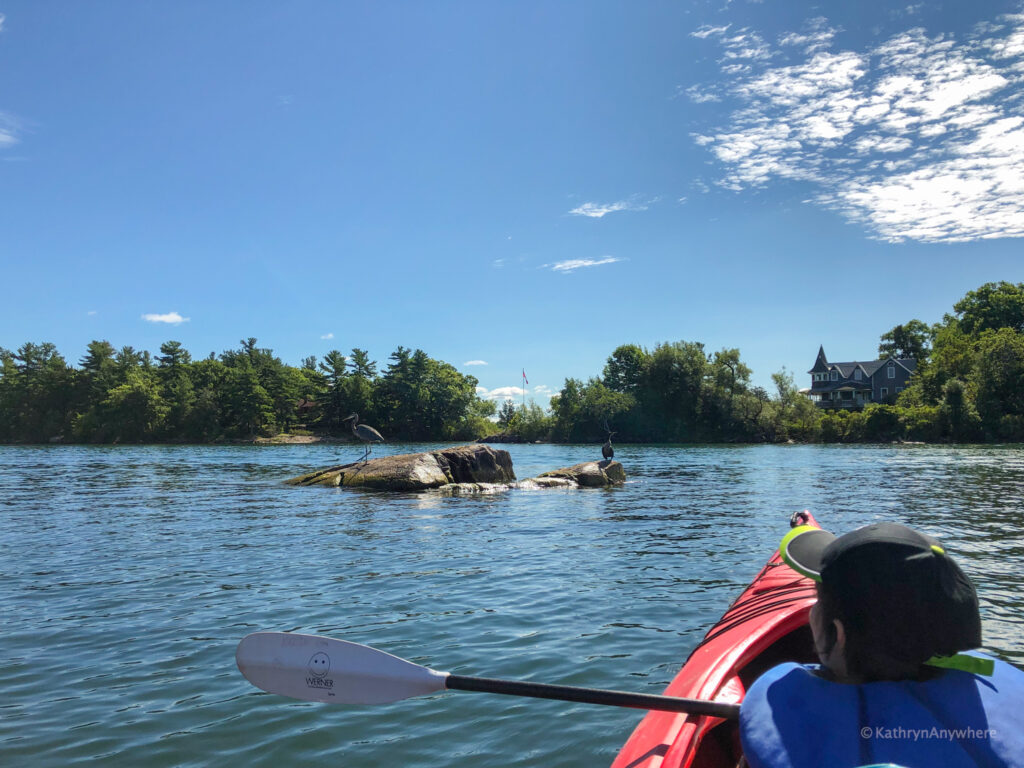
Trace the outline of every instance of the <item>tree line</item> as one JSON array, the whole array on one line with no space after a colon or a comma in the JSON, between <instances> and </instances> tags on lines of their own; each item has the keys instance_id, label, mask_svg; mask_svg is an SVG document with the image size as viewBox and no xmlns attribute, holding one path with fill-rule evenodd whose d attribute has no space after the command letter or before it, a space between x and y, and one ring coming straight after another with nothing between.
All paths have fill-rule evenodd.
<instances>
[{"instance_id":1,"label":"tree line","mask_svg":"<svg viewBox=\"0 0 1024 768\"><path fill-rule=\"evenodd\" d=\"M966 294L940 322L930 325L913 318L880 335L879 357L915 358L918 364L906 390L886 402L869 404L862 410L827 410L816 407L800 390L791 373L784 369L772 375L773 392L751 384L751 370L742 362L739 350L726 348L709 354L701 343L682 341L658 344L652 350L633 344L621 345L609 355L601 375L586 381L568 378L547 413L534 404L517 407L509 400L499 409L498 424L528 440L597 442L614 430L619 442L846 442L879 441L967 442L1024 441L1024 283L988 283Z\"/></svg>"},{"instance_id":2,"label":"tree line","mask_svg":"<svg viewBox=\"0 0 1024 768\"><path fill-rule=\"evenodd\" d=\"M528 441L601 442L614 430L617 442L845 442L907 440L933 442L1024 441L1024 283L998 282L970 291L936 324L910 319L881 335L878 356L914 357L918 364L905 390L887 403L871 403L862 410L817 409L785 369L772 375L773 391L751 384L751 371L734 347L708 352L699 341L664 342L651 349L629 343L612 350L599 377L567 380L546 411L533 402L519 406L509 400L500 408L476 395L477 380L420 351L398 347L382 372L364 349L305 358L300 367L289 366L250 337L237 348L196 362L178 341L165 342L157 356L125 346L116 351L108 341L92 341L77 367L68 364L52 344L25 344L14 352L0 348L0 442L44 442L55 439L80 442L213 441L298 430L338 433L352 411L393 440L470 440L501 430Z\"/></svg>"},{"instance_id":3,"label":"tree line","mask_svg":"<svg viewBox=\"0 0 1024 768\"><path fill-rule=\"evenodd\" d=\"M13 352L0 347L0 442L143 442L160 441L211 442L306 429L329 433L344 430L343 418L355 411L391 439L472 439L493 430L494 404L477 397L477 380L419 350L398 347L381 373L366 351L356 348L348 356L335 349L321 358L307 357L299 368L285 364L269 349L258 347L256 338L247 338L237 348L196 361L177 340L161 344L159 356L127 346L117 350L107 341L92 341L77 367L70 365L51 343L26 343Z\"/></svg>"}]
</instances>

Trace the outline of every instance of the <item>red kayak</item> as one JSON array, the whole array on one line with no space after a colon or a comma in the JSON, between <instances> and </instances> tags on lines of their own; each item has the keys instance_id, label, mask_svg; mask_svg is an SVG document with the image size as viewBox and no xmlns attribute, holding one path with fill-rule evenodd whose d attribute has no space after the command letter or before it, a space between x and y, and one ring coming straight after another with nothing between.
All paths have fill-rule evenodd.
<instances>
[{"instance_id":1,"label":"red kayak","mask_svg":"<svg viewBox=\"0 0 1024 768\"><path fill-rule=\"evenodd\" d=\"M766 670L782 662L817 663L808 622L808 613L816 598L814 582L797 574L785 565L777 551L717 623L710 630L665 691L665 695L740 704L749 685ZM612 768L734 768L742 756L737 721L707 716L651 711L641 721L612 764ZM790 526L818 524L808 511L793 514Z\"/></svg>"}]
</instances>

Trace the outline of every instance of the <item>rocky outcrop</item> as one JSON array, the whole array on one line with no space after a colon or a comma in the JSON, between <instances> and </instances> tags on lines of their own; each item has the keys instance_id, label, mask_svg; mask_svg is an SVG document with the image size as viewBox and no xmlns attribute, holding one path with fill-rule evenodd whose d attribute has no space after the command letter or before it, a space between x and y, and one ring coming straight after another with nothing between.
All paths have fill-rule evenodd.
<instances>
[{"instance_id":1,"label":"rocky outcrop","mask_svg":"<svg viewBox=\"0 0 1024 768\"><path fill-rule=\"evenodd\" d=\"M486 445L466 445L430 452L380 457L366 461L334 466L288 480L293 485L323 485L331 487L360 487L393 491L414 491L435 488L454 483L478 484L510 483L516 480L511 459L507 451L494 449Z\"/></svg>"},{"instance_id":2,"label":"rocky outcrop","mask_svg":"<svg viewBox=\"0 0 1024 768\"><path fill-rule=\"evenodd\" d=\"M486 445L471 444L422 453L388 456L331 467L290 479L287 483L300 486L319 485L331 487L359 487L389 491L418 491L436 489L450 495L493 493L517 487L526 489L547 488L588 488L609 487L624 483L626 478L622 464L614 461L588 462L544 473L534 478L517 483L509 452Z\"/></svg>"},{"instance_id":3,"label":"rocky outcrop","mask_svg":"<svg viewBox=\"0 0 1024 768\"><path fill-rule=\"evenodd\" d=\"M526 441L519 435L512 433L499 433L480 438L475 442L479 443L525 443Z\"/></svg>"},{"instance_id":4,"label":"rocky outcrop","mask_svg":"<svg viewBox=\"0 0 1024 768\"><path fill-rule=\"evenodd\" d=\"M552 485L574 484L580 487L607 487L623 484L627 478L620 462L607 460L586 462L569 467L543 473L533 480L536 484L542 485L546 482Z\"/></svg>"}]
</instances>

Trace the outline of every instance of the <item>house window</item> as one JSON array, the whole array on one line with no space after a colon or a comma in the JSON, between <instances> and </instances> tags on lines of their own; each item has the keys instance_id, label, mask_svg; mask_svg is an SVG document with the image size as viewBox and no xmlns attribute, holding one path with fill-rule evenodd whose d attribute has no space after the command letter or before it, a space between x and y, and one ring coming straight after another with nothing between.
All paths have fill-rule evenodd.
<instances>
[{"instance_id":1,"label":"house window","mask_svg":"<svg viewBox=\"0 0 1024 768\"><path fill-rule=\"evenodd\" d=\"M862 373L860 369L859 368L855 370L854 375L855 380L860 381L862 377Z\"/></svg>"},{"instance_id":2,"label":"house window","mask_svg":"<svg viewBox=\"0 0 1024 768\"><path fill-rule=\"evenodd\" d=\"M903 387L896 386L895 391L897 394L903 391Z\"/></svg>"},{"instance_id":3,"label":"house window","mask_svg":"<svg viewBox=\"0 0 1024 768\"><path fill-rule=\"evenodd\" d=\"M896 375L895 368L894 364L890 364L887 368L887 378L894 379Z\"/></svg>"},{"instance_id":4,"label":"house window","mask_svg":"<svg viewBox=\"0 0 1024 768\"><path fill-rule=\"evenodd\" d=\"M884 387L883 386L880 390L880 394L882 398L886 397L888 394L888 388Z\"/></svg>"},{"instance_id":5,"label":"house window","mask_svg":"<svg viewBox=\"0 0 1024 768\"><path fill-rule=\"evenodd\" d=\"M831 373L831 380L833 381L837 381L838 379L838 371L834 369Z\"/></svg>"}]
</instances>

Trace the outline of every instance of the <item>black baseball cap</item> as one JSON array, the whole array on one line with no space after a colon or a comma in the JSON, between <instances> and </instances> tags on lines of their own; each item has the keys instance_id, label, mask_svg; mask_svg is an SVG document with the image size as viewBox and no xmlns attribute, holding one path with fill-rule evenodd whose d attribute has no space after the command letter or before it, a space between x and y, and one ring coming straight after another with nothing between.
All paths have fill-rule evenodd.
<instances>
[{"instance_id":1,"label":"black baseball cap","mask_svg":"<svg viewBox=\"0 0 1024 768\"><path fill-rule=\"evenodd\" d=\"M977 595L973 584L937 540L901 524L880 521L838 537L813 525L794 527L780 543L780 556L795 571L823 585L839 606L848 630L872 638L872 643L883 643L905 661L974 670L974 657L955 656L958 652L981 646L981 622Z\"/></svg>"}]
</instances>

